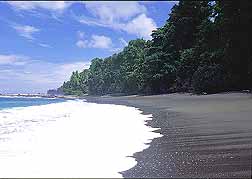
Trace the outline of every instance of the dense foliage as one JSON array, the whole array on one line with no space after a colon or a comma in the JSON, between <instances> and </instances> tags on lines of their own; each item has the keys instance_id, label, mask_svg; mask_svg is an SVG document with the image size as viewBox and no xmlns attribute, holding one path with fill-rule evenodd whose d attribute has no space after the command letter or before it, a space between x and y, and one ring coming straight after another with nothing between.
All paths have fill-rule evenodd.
<instances>
[{"instance_id":1,"label":"dense foliage","mask_svg":"<svg viewBox=\"0 0 252 179\"><path fill-rule=\"evenodd\" d=\"M88 86L87 79L89 75L89 71L88 69L84 69L80 74L78 71L72 73L71 77L69 81L65 82L64 83L62 87L63 91L64 94L69 95L80 95L84 94L88 92Z\"/></svg>"},{"instance_id":2,"label":"dense foliage","mask_svg":"<svg viewBox=\"0 0 252 179\"><path fill-rule=\"evenodd\" d=\"M179 91L193 91L199 93L203 92L212 93L228 90L236 90L252 88L252 45L250 47L252 27L252 2L248 0L242 1L180 1L178 5L174 5L168 19L163 27L159 28L152 33L152 39L147 41L140 39L133 40L119 53L103 59L96 58L92 60L91 67L80 73L74 71L70 80L64 83L62 87L65 94L70 94L81 95L87 93L93 95L116 94L155 94Z\"/></svg>"}]
</instances>

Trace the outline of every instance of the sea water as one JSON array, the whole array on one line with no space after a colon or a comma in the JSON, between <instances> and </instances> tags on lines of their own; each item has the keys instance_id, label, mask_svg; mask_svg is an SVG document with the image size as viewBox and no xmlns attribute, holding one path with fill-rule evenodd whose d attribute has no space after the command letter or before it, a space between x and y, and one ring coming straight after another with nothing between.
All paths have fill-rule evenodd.
<instances>
[{"instance_id":1,"label":"sea water","mask_svg":"<svg viewBox=\"0 0 252 179\"><path fill-rule=\"evenodd\" d=\"M62 99L56 98L51 98L33 97L24 97L6 96L0 96L0 109L16 107L24 107L38 105L50 104L51 103L62 102L66 100Z\"/></svg>"},{"instance_id":2,"label":"sea water","mask_svg":"<svg viewBox=\"0 0 252 179\"><path fill-rule=\"evenodd\" d=\"M146 121L151 119L152 115L143 115L137 108L118 105L89 103L82 100L76 100L20 98L0 98L0 178L6 177L10 178L21 177L103 177L117 178L122 176L119 172L129 169L136 165L136 161L132 156L135 152L139 152L148 147L148 143L154 138L162 136L153 132L154 128L146 126Z\"/></svg>"}]
</instances>

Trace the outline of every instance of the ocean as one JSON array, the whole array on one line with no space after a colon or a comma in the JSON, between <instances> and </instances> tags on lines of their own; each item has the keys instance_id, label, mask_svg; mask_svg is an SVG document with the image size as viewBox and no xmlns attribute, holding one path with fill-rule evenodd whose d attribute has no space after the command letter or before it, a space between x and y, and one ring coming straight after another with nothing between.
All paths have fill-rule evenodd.
<instances>
[{"instance_id":1,"label":"ocean","mask_svg":"<svg viewBox=\"0 0 252 179\"><path fill-rule=\"evenodd\" d=\"M65 101L63 100L65 99L49 98L31 97L16 97L4 96L0 96L0 109L16 107L24 107L38 105L42 105L54 103L61 102Z\"/></svg>"},{"instance_id":2,"label":"ocean","mask_svg":"<svg viewBox=\"0 0 252 179\"><path fill-rule=\"evenodd\" d=\"M136 163L135 159L131 157L135 152L139 152L148 147L147 143L154 138L162 136L153 132L155 129L145 125L147 120L151 119L153 115L143 115L139 109L120 105L89 103L83 100L46 99L44 98L20 98L0 97L0 178L37 177L72 177L119 178L123 176L118 172L127 170L133 167Z\"/></svg>"}]
</instances>

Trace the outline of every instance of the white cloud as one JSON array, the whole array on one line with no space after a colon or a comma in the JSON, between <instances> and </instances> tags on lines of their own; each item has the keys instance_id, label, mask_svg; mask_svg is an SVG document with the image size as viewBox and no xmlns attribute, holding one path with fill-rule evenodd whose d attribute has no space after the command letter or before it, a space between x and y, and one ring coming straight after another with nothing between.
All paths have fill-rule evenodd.
<instances>
[{"instance_id":1,"label":"white cloud","mask_svg":"<svg viewBox=\"0 0 252 179\"><path fill-rule=\"evenodd\" d=\"M21 36L26 38L30 40L33 40L34 39L33 34L40 31L41 30L33 26L25 25L13 25L15 26L11 26L18 32L18 34Z\"/></svg>"},{"instance_id":2,"label":"white cloud","mask_svg":"<svg viewBox=\"0 0 252 179\"><path fill-rule=\"evenodd\" d=\"M71 6L72 2L58 1L8 1L6 2L14 8L18 10L34 10L38 8L46 9L46 10L62 12L63 11L70 6Z\"/></svg>"},{"instance_id":3,"label":"white cloud","mask_svg":"<svg viewBox=\"0 0 252 179\"><path fill-rule=\"evenodd\" d=\"M125 23L117 23L107 24L98 20L98 21L95 19L89 19L85 17L81 17L79 20L79 22L84 24L91 25L106 27L113 28L111 29L121 30L127 32L127 33L136 35L138 37L146 39L150 39L152 31L156 29L158 27L153 19L148 17L144 14L140 14L140 15Z\"/></svg>"},{"instance_id":4,"label":"white cloud","mask_svg":"<svg viewBox=\"0 0 252 179\"><path fill-rule=\"evenodd\" d=\"M63 64L59 65L59 67L57 71L57 74L61 75L63 80L69 79L72 72L77 70L78 71L83 71L84 69L88 69L91 63L89 62L73 62L75 63L71 63Z\"/></svg>"},{"instance_id":5,"label":"white cloud","mask_svg":"<svg viewBox=\"0 0 252 179\"><path fill-rule=\"evenodd\" d=\"M35 40L34 34L41 31L40 29L33 26L27 25L22 25L11 22L9 22L10 26L14 29L15 29L18 34L23 37L27 39L31 42L35 43L40 46L46 48L52 48L52 46L48 44L39 42L36 38Z\"/></svg>"},{"instance_id":6,"label":"white cloud","mask_svg":"<svg viewBox=\"0 0 252 179\"><path fill-rule=\"evenodd\" d=\"M113 24L105 23L107 22L102 22L101 20L93 18L89 18L84 16L80 16L82 17L77 17L77 19L80 23L92 26L98 26L109 27L113 27Z\"/></svg>"},{"instance_id":7,"label":"white cloud","mask_svg":"<svg viewBox=\"0 0 252 179\"><path fill-rule=\"evenodd\" d=\"M25 65L29 60L29 58L25 56L15 55L0 55L0 65Z\"/></svg>"},{"instance_id":8,"label":"white cloud","mask_svg":"<svg viewBox=\"0 0 252 179\"><path fill-rule=\"evenodd\" d=\"M112 40L108 37L101 35L102 36L96 35L92 35L92 38L90 42L89 46L95 48L110 48L112 45Z\"/></svg>"},{"instance_id":9,"label":"white cloud","mask_svg":"<svg viewBox=\"0 0 252 179\"><path fill-rule=\"evenodd\" d=\"M116 21L123 20L127 20L132 17L140 13L142 13L146 12L146 10L145 6L141 5L137 2L130 1L126 2L125 1L117 2L111 2L107 1L103 2L102 1L98 2L94 2L90 1L92 2L84 2L87 9L89 11L96 17L97 17L103 21L112 23Z\"/></svg>"},{"instance_id":10,"label":"white cloud","mask_svg":"<svg viewBox=\"0 0 252 179\"><path fill-rule=\"evenodd\" d=\"M46 48L51 48L53 47L48 44L42 43L38 43L39 46Z\"/></svg>"},{"instance_id":11,"label":"white cloud","mask_svg":"<svg viewBox=\"0 0 252 179\"><path fill-rule=\"evenodd\" d=\"M87 16L77 17L79 22L85 24L89 25L106 27L127 32L127 33L134 34L139 37L142 37L146 39L150 39L150 32L155 29L156 29L156 25L153 19L147 16L147 10L143 3L136 2L132 1L123 1L119 2L109 1L102 1L98 2L90 1L86 2L80 1L75 2L55 1L10 1L6 2L16 9L21 10L35 10L39 8L49 10L52 12L62 12L66 9L70 7L74 3L80 3L84 4L88 12L91 13L92 17L85 17ZM143 20L144 24L136 24L136 21L139 22L139 19ZM60 20L55 13L51 16L58 20ZM133 24L138 26L137 28L133 28ZM131 29L137 29L135 31Z\"/></svg>"},{"instance_id":12,"label":"white cloud","mask_svg":"<svg viewBox=\"0 0 252 179\"><path fill-rule=\"evenodd\" d=\"M128 45L128 41L127 43L126 40L122 38L119 38L119 40L122 46L124 47Z\"/></svg>"},{"instance_id":13,"label":"white cloud","mask_svg":"<svg viewBox=\"0 0 252 179\"><path fill-rule=\"evenodd\" d=\"M121 30L131 34L135 34L136 36L141 37L147 39L151 39L150 33L157 28L156 24L152 18L146 16L147 11L144 5L137 2L89 2L84 4L88 11L92 13L93 18L88 17L84 16L77 18L79 22L85 24L94 26L98 26L107 27L118 30Z\"/></svg>"},{"instance_id":14,"label":"white cloud","mask_svg":"<svg viewBox=\"0 0 252 179\"><path fill-rule=\"evenodd\" d=\"M119 46L116 48L114 48L110 49L110 52L117 53L123 50L124 47L128 45L128 41L127 43L126 40L122 38L117 39L119 40Z\"/></svg>"},{"instance_id":15,"label":"white cloud","mask_svg":"<svg viewBox=\"0 0 252 179\"><path fill-rule=\"evenodd\" d=\"M69 80L72 72L77 70L81 71L90 67L90 62L81 61L77 61L70 63L57 63L59 64L44 61L40 60L33 60L29 57L22 56L18 55L0 55L0 91L15 90L25 91L30 92L46 92L47 89L52 88L56 88L60 86L64 81Z\"/></svg>"},{"instance_id":16,"label":"white cloud","mask_svg":"<svg viewBox=\"0 0 252 179\"><path fill-rule=\"evenodd\" d=\"M102 35L92 35L90 40L79 40L76 42L76 46L80 48L96 48L107 49L112 47L113 45L112 41L109 37Z\"/></svg>"},{"instance_id":17,"label":"white cloud","mask_svg":"<svg viewBox=\"0 0 252 179\"><path fill-rule=\"evenodd\" d=\"M77 34L80 39L83 39L85 34L84 32L80 31L78 31Z\"/></svg>"},{"instance_id":18,"label":"white cloud","mask_svg":"<svg viewBox=\"0 0 252 179\"><path fill-rule=\"evenodd\" d=\"M84 40L79 40L76 42L76 46L80 48L84 48L88 47L88 41Z\"/></svg>"},{"instance_id":19,"label":"white cloud","mask_svg":"<svg viewBox=\"0 0 252 179\"><path fill-rule=\"evenodd\" d=\"M125 25L125 29L128 33L133 34L137 34L137 36L142 37L148 39L149 39L153 30L157 28L155 22L154 23L153 19L149 18L144 14L141 14Z\"/></svg>"}]
</instances>

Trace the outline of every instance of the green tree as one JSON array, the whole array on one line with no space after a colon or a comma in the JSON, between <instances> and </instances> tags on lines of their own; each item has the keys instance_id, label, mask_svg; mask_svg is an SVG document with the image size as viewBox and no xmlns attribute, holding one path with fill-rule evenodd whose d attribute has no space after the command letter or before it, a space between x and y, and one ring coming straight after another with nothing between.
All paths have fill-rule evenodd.
<instances>
[{"instance_id":1,"label":"green tree","mask_svg":"<svg viewBox=\"0 0 252 179\"><path fill-rule=\"evenodd\" d=\"M185 1L180 2L172 8L170 15L165 24L161 27L153 31L151 40L146 41L142 39L131 40L126 47L119 53L103 59L97 58L93 59L89 69L81 72L75 71L72 75L69 81L65 82L62 87L64 93L81 95L87 92L92 95L116 94L114 93L129 94L146 93L150 94L157 93L164 93L176 91L188 91L193 90L198 93L205 92L213 93L233 89L237 89L252 88L252 50L250 45L252 26L252 2L248 0L242 2L236 1Z\"/></svg>"},{"instance_id":2,"label":"green tree","mask_svg":"<svg viewBox=\"0 0 252 179\"><path fill-rule=\"evenodd\" d=\"M220 33L222 37L221 41L223 46L224 52L224 57L225 65L230 77L231 81L230 88L239 89L243 89L249 87L250 63L251 65L252 48L250 44L251 40L252 20L252 12L251 14L252 6L252 2L248 0L241 1L243 2L237 1L217 1L216 6L216 13L217 15L216 20L216 24L219 29Z\"/></svg>"},{"instance_id":3,"label":"green tree","mask_svg":"<svg viewBox=\"0 0 252 179\"><path fill-rule=\"evenodd\" d=\"M104 72L104 62L103 60L99 58L96 58L92 60L91 63L89 70L90 70L90 73L88 81L88 90L90 94L95 95L97 94L100 95L104 94L104 82L103 78Z\"/></svg>"}]
</instances>

